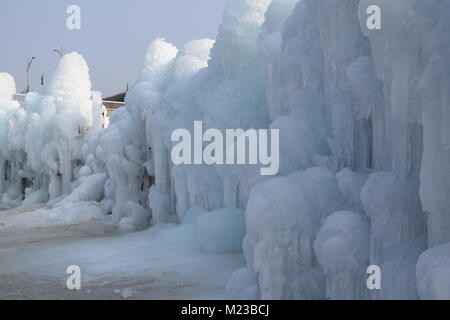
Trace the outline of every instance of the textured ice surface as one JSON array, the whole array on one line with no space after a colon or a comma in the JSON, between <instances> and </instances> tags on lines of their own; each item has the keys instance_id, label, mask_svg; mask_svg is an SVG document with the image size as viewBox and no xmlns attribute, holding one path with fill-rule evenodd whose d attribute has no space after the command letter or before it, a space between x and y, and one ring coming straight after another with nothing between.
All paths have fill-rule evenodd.
<instances>
[{"instance_id":1,"label":"textured ice surface","mask_svg":"<svg viewBox=\"0 0 450 320\"><path fill-rule=\"evenodd\" d=\"M89 299L120 299L120 294L132 299L223 299L226 283L235 270L244 267L242 253L210 254L202 253L194 248L194 225L161 225L145 231L126 234L112 234L107 232L100 237L92 238L75 231L79 228L89 233L100 232L109 225L100 206L95 203L78 203L80 205L50 210L43 209L33 212L15 215L15 220L1 217L1 222L5 222L6 226L2 227L14 240L19 232L28 236L20 238L21 243L37 235L51 238L43 242L29 240L24 247L15 241L0 249L0 275L11 287L0 285L0 297L25 297L33 299L56 299L64 297L73 300L65 285L67 278L66 270L69 265L77 264L82 270L82 288L75 294ZM4 231L0 236L3 245L7 239ZM52 238L61 233L70 238ZM129 297L131 291L133 296Z\"/></svg>"},{"instance_id":2,"label":"textured ice surface","mask_svg":"<svg viewBox=\"0 0 450 320\"><path fill-rule=\"evenodd\" d=\"M435 299L446 300L450 300L450 288L448 284L450 281L450 243L432 248L426 251L421 255L417 264L417 287L419 292L420 298L427 300Z\"/></svg>"},{"instance_id":3,"label":"textured ice surface","mask_svg":"<svg viewBox=\"0 0 450 320\"><path fill-rule=\"evenodd\" d=\"M69 204L58 206L52 209L46 208L33 211L17 216L12 217L6 221L6 228L11 229L21 229L42 228L52 226L58 226L75 224L89 221L97 219L105 222L107 218L102 209L96 202L78 202L76 206Z\"/></svg>"},{"instance_id":4,"label":"textured ice surface","mask_svg":"<svg viewBox=\"0 0 450 320\"><path fill-rule=\"evenodd\" d=\"M236 252L241 251L242 243L245 233L245 222L244 213L240 210L232 208L226 208L203 214L197 217L195 226L196 232L195 242L198 249L204 252L220 253L221 252Z\"/></svg>"},{"instance_id":5,"label":"textured ice surface","mask_svg":"<svg viewBox=\"0 0 450 320\"><path fill-rule=\"evenodd\" d=\"M259 282L262 299L280 299L284 298L299 299L325 298L325 275L317 263L313 248L313 244L322 222L327 216L346 207L343 197L337 186L336 176L331 172L322 168L312 168L306 171L295 173L289 176L272 179L258 185L252 190L246 211L247 229L247 261L252 261L251 266L259 275Z\"/></svg>"},{"instance_id":6,"label":"textured ice surface","mask_svg":"<svg viewBox=\"0 0 450 320\"><path fill-rule=\"evenodd\" d=\"M52 200L69 195L81 182L75 182L79 177L79 170L84 160L82 150L84 144L101 130L106 121L103 116L106 110L101 103L101 98L98 93L92 93L88 66L81 55L75 52L66 55L62 58L50 82L45 97L33 92L26 95L24 103L18 109L17 102L11 101L15 88L12 78L3 74L0 77L0 109L2 113L1 135L0 180L0 205L6 207L20 205L25 197L25 205ZM72 200L98 200L102 198L104 184L98 183L94 191L95 182L89 191L94 193L87 199L80 198L80 188L72 196Z\"/></svg>"},{"instance_id":7,"label":"textured ice surface","mask_svg":"<svg viewBox=\"0 0 450 320\"><path fill-rule=\"evenodd\" d=\"M368 265L369 261L369 250L370 244L368 223L362 215L345 211L340 211L329 216L325 221L314 243L314 250L320 264L323 268L327 276L327 298L336 299L362 299L368 296L369 292L364 281L366 276L365 269Z\"/></svg>"},{"instance_id":8,"label":"textured ice surface","mask_svg":"<svg viewBox=\"0 0 450 320\"><path fill-rule=\"evenodd\" d=\"M228 283L226 287L225 299L229 299L233 300L237 299L242 300L256 300L260 299L260 295L258 283L258 279L257 274L253 271L247 268L243 268L234 272Z\"/></svg>"},{"instance_id":9,"label":"textured ice surface","mask_svg":"<svg viewBox=\"0 0 450 320\"><path fill-rule=\"evenodd\" d=\"M1 83L0 90L0 101L5 102L9 102L12 100L13 96L16 92L16 85L13 77L10 75L6 73L0 73L0 85Z\"/></svg>"}]
</instances>

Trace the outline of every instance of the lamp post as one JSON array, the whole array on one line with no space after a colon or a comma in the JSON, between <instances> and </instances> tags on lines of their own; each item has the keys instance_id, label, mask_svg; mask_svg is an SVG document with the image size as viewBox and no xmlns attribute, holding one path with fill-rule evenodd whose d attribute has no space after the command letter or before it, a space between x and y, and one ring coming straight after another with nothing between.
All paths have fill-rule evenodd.
<instances>
[{"instance_id":1,"label":"lamp post","mask_svg":"<svg viewBox=\"0 0 450 320\"><path fill-rule=\"evenodd\" d=\"M64 49L62 45L61 48L62 49L57 49L53 50L53 52L58 53L61 58L64 56Z\"/></svg>"},{"instance_id":2,"label":"lamp post","mask_svg":"<svg viewBox=\"0 0 450 320\"><path fill-rule=\"evenodd\" d=\"M44 94L44 75L42 72L41 81L41 93Z\"/></svg>"},{"instance_id":3,"label":"lamp post","mask_svg":"<svg viewBox=\"0 0 450 320\"><path fill-rule=\"evenodd\" d=\"M29 71L33 61L37 58L33 57L27 60L26 79L27 82L26 93L30 92L29 77Z\"/></svg>"}]
</instances>

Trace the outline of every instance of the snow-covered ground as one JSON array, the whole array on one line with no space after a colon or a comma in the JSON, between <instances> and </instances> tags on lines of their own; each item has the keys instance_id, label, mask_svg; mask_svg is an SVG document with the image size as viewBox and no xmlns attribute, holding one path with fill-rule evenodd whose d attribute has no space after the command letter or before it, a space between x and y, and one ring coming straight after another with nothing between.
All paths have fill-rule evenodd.
<instances>
[{"instance_id":1,"label":"snow-covered ground","mask_svg":"<svg viewBox=\"0 0 450 320\"><path fill-rule=\"evenodd\" d=\"M60 209L35 208L0 211L0 299L193 299L218 299L223 298L227 281L233 272L245 264L241 253L214 254L201 253L194 248L194 224L172 225L159 225L145 231L132 233L120 233L115 225L110 222L108 216L99 214L98 207L95 203L80 203L78 209L86 213L83 217L70 221L61 214ZM78 265L81 269L82 286L80 291L69 291L66 286L68 275L65 270L71 265ZM44 226L40 221L47 221Z\"/></svg>"}]
</instances>

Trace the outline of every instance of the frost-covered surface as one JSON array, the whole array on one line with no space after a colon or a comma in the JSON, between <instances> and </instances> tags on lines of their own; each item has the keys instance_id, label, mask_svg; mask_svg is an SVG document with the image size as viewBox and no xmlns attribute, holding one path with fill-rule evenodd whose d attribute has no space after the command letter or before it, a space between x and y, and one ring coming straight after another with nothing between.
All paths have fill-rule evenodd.
<instances>
[{"instance_id":1,"label":"frost-covered surface","mask_svg":"<svg viewBox=\"0 0 450 320\"><path fill-rule=\"evenodd\" d=\"M225 208L198 216L195 223L196 233L195 241L198 249L204 252L220 253L221 252L237 252L241 251L242 242L245 235L245 221L244 214L241 210L235 209L229 209Z\"/></svg>"},{"instance_id":2,"label":"frost-covered surface","mask_svg":"<svg viewBox=\"0 0 450 320\"><path fill-rule=\"evenodd\" d=\"M225 299L236 300L234 299L247 300L260 300L260 294L258 282L258 277L256 273L252 270L247 268L241 268L234 272L227 284L226 289Z\"/></svg>"},{"instance_id":3,"label":"frost-covered surface","mask_svg":"<svg viewBox=\"0 0 450 320\"><path fill-rule=\"evenodd\" d=\"M193 224L173 225L163 225L141 232L125 234L117 234L111 227L107 216L101 212L101 207L94 203L81 203L74 207L64 207L48 210L44 208L31 212L4 211L0 213L0 299L186 299L223 299L227 281L234 271L244 265L242 254L238 253L206 254L195 249L194 228ZM66 268L73 263L81 267L82 284L80 292L67 290L66 283L67 277Z\"/></svg>"},{"instance_id":4,"label":"frost-covered surface","mask_svg":"<svg viewBox=\"0 0 450 320\"><path fill-rule=\"evenodd\" d=\"M450 280L450 244L446 244L429 249L420 256L417 266L417 287L421 298L429 300L435 299L444 300L450 300L450 288L448 284Z\"/></svg>"},{"instance_id":5,"label":"frost-covered surface","mask_svg":"<svg viewBox=\"0 0 450 320\"><path fill-rule=\"evenodd\" d=\"M92 202L80 202L75 206L69 205L65 205L50 209L49 208L45 208L13 216L6 219L2 219L2 231L10 229L21 229L21 232L27 232L23 230L34 228L42 228L52 226L60 226L74 224L78 224L93 220L107 221L107 218L102 209L97 203Z\"/></svg>"},{"instance_id":6,"label":"frost-covered surface","mask_svg":"<svg viewBox=\"0 0 450 320\"><path fill-rule=\"evenodd\" d=\"M333 214L326 219L323 226L318 234L314 244L314 249L320 264L323 268L327 276L327 297L338 299L361 299L368 295L368 291L364 281L366 277L365 269L369 264L369 226L362 215L351 212L341 211Z\"/></svg>"},{"instance_id":7,"label":"frost-covered surface","mask_svg":"<svg viewBox=\"0 0 450 320\"><path fill-rule=\"evenodd\" d=\"M99 118L101 105L98 94L91 95L87 66L78 54L69 54L62 60L46 97L31 92L21 108L10 99L15 87L10 76L0 74L0 190L3 207L24 204L50 200L49 206L77 205L78 201L98 201L103 211L112 213L112 220L124 231L140 230L152 225L181 222L192 227L198 251L234 251L246 232L242 245L248 267L236 271L227 284L227 298L300 299L408 299L449 297L439 283L447 279L445 268L450 255L444 248L450 241L450 77L450 2L443 0L416 1L404 0L228 0L216 41L206 39L191 41L179 49L163 39L155 39L148 49L141 74L127 94L125 107L114 113L107 128L108 121ZM257 166L239 166L173 165L170 159L172 130L180 128L192 129L195 120L202 120L204 129L280 129L280 171L277 177L261 177ZM382 271L382 289L369 291L364 287L368 265L379 265ZM368 30L366 22L368 5L381 6L382 30ZM241 212L245 212L245 228L239 221Z\"/></svg>"}]
</instances>

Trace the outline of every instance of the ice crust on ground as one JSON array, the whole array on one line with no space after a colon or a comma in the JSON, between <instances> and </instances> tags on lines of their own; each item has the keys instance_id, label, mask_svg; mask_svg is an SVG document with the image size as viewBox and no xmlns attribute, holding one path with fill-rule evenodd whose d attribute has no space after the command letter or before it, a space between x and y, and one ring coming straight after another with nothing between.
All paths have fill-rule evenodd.
<instances>
[{"instance_id":1,"label":"ice crust on ground","mask_svg":"<svg viewBox=\"0 0 450 320\"><path fill-rule=\"evenodd\" d=\"M227 280L235 269L241 268L244 263L241 253L206 254L195 249L194 240L194 225L160 225L144 231L118 235L109 233L95 238L88 237L61 239L57 241L33 242L19 248L13 243L0 251L0 275L3 280L12 279L18 275L24 280L30 275L34 275L33 281L29 281L27 286L21 288L0 286L0 297L16 297L22 294L26 297L43 299L52 298L74 297L66 287L67 274L65 269L76 262L82 272L82 290L76 292L76 296L88 299L203 299L223 299ZM107 223L99 205L94 203L81 204L79 209L72 207L74 215L91 212L91 219L86 215L72 223L93 223L96 218L102 224ZM43 226L50 236L56 231L66 230L63 225ZM38 279L50 279L57 284L35 288ZM14 227L20 227L17 232L30 232L31 224L26 226L20 223ZM65 208L65 212L49 213L54 218L64 219L64 213L68 213L69 208ZM39 222L37 215L47 215L46 210L42 209L32 218ZM23 221L29 219L29 212L19 219ZM33 296L32 292L38 292L38 296ZM101 213L97 217L94 212Z\"/></svg>"},{"instance_id":2,"label":"ice crust on ground","mask_svg":"<svg viewBox=\"0 0 450 320\"><path fill-rule=\"evenodd\" d=\"M419 1L399 0L228 0L216 40L194 40L179 49L164 39L153 40L145 57L142 72L127 94L125 107L115 112L109 120L100 117L102 108L98 93L92 94L87 67L81 56L75 53L64 56L45 97L31 92L20 107L11 98L16 86L10 76L0 73L0 190L2 207L49 200L57 206L96 200L124 230L135 230L166 223L196 226L197 249L225 251L235 249L245 233L242 245L248 267L237 271L227 284L227 298L297 299L407 299L448 297L448 293L441 284L448 278L445 268L450 255L445 246L450 242L450 93L450 31L450 2L442 0ZM194 120L203 120L204 129L280 129L280 171L277 177L261 177L257 166L174 165L170 159L172 130L180 128L193 129ZM364 286L368 265L379 265L382 270L382 289L368 292ZM368 5L381 6L383 26L381 30L371 30L366 26ZM245 212L245 227L237 220L237 212Z\"/></svg>"},{"instance_id":3,"label":"ice crust on ground","mask_svg":"<svg viewBox=\"0 0 450 320\"><path fill-rule=\"evenodd\" d=\"M24 230L32 228L42 228L52 226L57 226L77 224L94 220L104 221L108 221L107 217L98 203L92 202L78 202L76 207L70 204L63 205L53 208L46 208L40 209L8 219L2 229L2 230L13 229Z\"/></svg>"}]
</instances>

